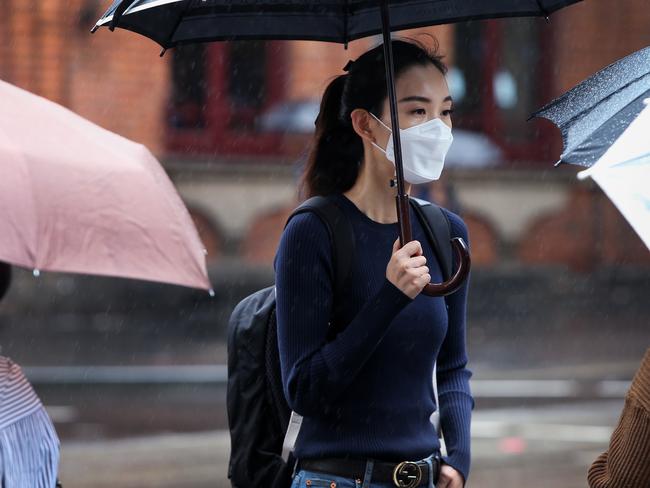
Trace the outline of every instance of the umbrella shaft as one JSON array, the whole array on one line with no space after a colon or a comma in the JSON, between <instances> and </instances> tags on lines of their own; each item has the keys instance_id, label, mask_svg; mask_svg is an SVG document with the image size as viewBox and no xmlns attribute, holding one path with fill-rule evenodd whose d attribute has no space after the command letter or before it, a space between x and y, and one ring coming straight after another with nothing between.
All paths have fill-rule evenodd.
<instances>
[{"instance_id":1,"label":"umbrella shaft","mask_svg":"<svg viewBox=\"0 0 650 488\"><path fill-rule=\"evenodd\" d=\"M401 145L399 129L399 121L395 83L394 68L390 28L390 22L388 4L388 0L381 0L382 31L387 90L388 94L391 119L392 133L394 148L398 195L405 195L402 159Z\"/></svg>"},{"instance_id":2,"label":"umbrella shaft","mask_svg":"<svg viewBox=\"0 0 650 488\"><path fill-rule=\"evenodd\" d=\"M412 232L410 222L410 216L409 195L397 195L396 200L398 220L400 232L400 242L402 246L412 240Z\"/></svg>"},{"instance_id":3,"label":"umbrella shaft","mask_svg":"<svg viewBox=\"0 0 650 488\"><path fill-rule=\"evenodd\" d=\"M405 190L399 125L399 121L395 85L394 67L390 29L390 24L388 0L381 0L381 12L383 43L387 88L391 118L391 122L395 161L395 165L397 180L397 194L396 201L398 218L400 230L400 239L402 246L412 240L411 235L411 231L408 196Z\"/></svg>"}]
</instances>

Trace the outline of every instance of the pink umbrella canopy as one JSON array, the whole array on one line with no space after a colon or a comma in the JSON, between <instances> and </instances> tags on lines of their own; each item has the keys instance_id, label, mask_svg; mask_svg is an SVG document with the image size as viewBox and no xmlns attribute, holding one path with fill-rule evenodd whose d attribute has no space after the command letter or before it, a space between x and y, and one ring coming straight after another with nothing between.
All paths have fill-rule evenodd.
<instances>
[{"instance_id":1,"label":"pink umbrella canopy","mask_svg":"<svg viewBox=\"0 0 650 488\"><path fill-rule=\"evenodd\" d=\"M32 269L113 276L169 283L204 289L211 289L207 273L204 247L190 216L175 188L159 163L147 148L100 127L57 104L4 82L0 81L0 247L0 261Z\"/></svg>"}]
</instances>

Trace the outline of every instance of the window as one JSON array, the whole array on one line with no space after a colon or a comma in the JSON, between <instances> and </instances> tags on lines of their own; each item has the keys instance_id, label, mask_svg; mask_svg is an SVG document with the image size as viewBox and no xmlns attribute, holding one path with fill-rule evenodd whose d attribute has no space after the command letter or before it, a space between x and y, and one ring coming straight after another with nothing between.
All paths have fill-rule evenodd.
<instances>
[{"instance_id":1,"label":"window","mask_svg":"<svg viewBox=\"0 0 650 488\"><path fill-rule=\"evenodd\" d=\"M168 149L173 152L187 152L206 155L217 153L221 155L279 155L283 151L281 135L259 132L257 121L260 115L284 97L284 49L281 42L257 41L239 41L234 42L218 42L177 47L172 51L171 78L172 83L168 113Z\"/></svg>"},{"instance_id":2,"label":"window","mask_svg":"<svg viewBox=\"0 0 650 488\"><path fill-rule=\"evenodd\" d=\"M525 122L532 112L541 106L546 101L539 96L542 91L542 75L540 54L541 24L539 19L516 20L508 23L508 28L502 31L498 63L493 76L493 84L492 88L495 104L501 115L502 127L506 142L514 144L520 144L535 139L535 124Z\"/></svg>"},{"instance_id":3,"label":"window","mask_svg":"<svg viewBox=\"0 0 650 488\"><path fill-rule=\"evenodd\" d=\"M484 70L484 47L483 43L484 29L484 23L480 22L458 24L455 29L454 46L455 53L454 58L454 64L450 69L448 76L451 94L454 99L454 125L459 125L464 129L476 131L484 131L483 122L481 115L484 111L482 107L487 104L485 85L483 78Z\"/></svg>"},{"instance_id":4,"label":"window","mask_svg":"<svg viewBox=\"0 0 650 488\"><path fill-rule=\"evenodd\" d=\"M228 98L230 102L232 114L230 121L230 128L241 130L254 130L254 118L264 106L267 95L266 79L267 63L267 54L262 41L243 41L241 42L233 43L229 52L228 67L228 92Z\"/></svg>"},{"instance_id":5,"label":"window","mask_svg":"<svg viewBox=\"0 0 650 488\"><path fill-rule=\"evenodd\" d=\"M172 83L171 106L169 112L169 126L178 129L195 129L204 128L206 124L205 110L206 98L206 50L204 44L195 44L184 46L179 46L174 51L172 63Z\"/></svg>"},{"instance_id":6,"label":"window","mask_svg":"<svg viewBox=\"0 0 650 488\"><path fill-rule=\"evenodd\" d=\"M549 100L549 56L542 56L549 31L542 19L505 19L498 20L460 23L456 25L454 37L454 65L450 70L448 77L451 92L455 102L454 126L460 128L485 134L503 150L508 160L548 160L550 149L545 138L553 131L552 127L536 121L527 122L530 114Z\"/></svg>"}]
</instances>

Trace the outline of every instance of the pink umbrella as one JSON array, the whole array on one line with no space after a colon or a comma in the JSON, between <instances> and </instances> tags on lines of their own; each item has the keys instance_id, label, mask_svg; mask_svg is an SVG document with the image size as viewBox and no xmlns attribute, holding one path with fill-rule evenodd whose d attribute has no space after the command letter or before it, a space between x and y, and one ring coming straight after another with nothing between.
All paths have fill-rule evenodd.
<instances>
[{"instance_id":1,"label":"pink umbrella","mask_svg":"<svg viewBox=\"0 0 650 488\"><path fill-rule=\"evenodd\" d=\"M0 114L0 260L32 269L115 276L163 282L205 289L211 288L206 269L204 248L189 214L170 180L156 159L146 147L99 127L59 105L0 80L0 99L2 103Z\"/></svg>"}]
</instances>

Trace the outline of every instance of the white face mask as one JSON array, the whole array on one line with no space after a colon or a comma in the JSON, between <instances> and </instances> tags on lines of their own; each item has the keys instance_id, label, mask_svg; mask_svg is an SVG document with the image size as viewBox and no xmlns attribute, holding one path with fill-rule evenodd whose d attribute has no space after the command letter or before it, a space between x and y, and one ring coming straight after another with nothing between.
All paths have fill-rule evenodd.
<instances>
[{"instance_id":1,"label":"white face mask","mask_svg":"<svg viewBox=\"0 0 650 488\"><path fill-rule=\"evenodd\" d=\"M405 129L400 129L400 137L402 150L404 176L407 183L416 184L427 183L439 179L443 168L446 155L453 141L452 130L437 117L421 124ZM392 130L372 113L370 114L391 133L385 150L373 142L378 149L385 153L387 159L395 164Z\"/></svg>"}]
</instances>

